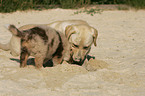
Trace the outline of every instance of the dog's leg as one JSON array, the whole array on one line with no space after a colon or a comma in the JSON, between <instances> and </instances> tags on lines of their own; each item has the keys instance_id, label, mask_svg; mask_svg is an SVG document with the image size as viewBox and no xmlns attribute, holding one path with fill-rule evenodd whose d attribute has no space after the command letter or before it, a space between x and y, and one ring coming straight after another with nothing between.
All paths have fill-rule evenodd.
<instances>
[{"instance_id":1,"label":"dog's leg","mask_svg":"<svg viewBox=\"0 0 145 96\"><path fill-rule=\"evenodd\" d=\"M18 56L20 55L15 52L11 50L10 54L15 57Z\"/></svg>"},{"instance_id":2,"label":"dog's leg","mask_svg":"<svg viewBox=\"0 0 145 96\"><path fill-rule=\"evenodd\" d=\"M27 64L27 60L29 55L28 51L26 47L23 47L21 50L20 63L20 67L22 67L22 68L26 66Z\"/></svg>"},{"instance_id":3,"label":"dog's leg","mask_svg":"<svg viewBox=\"0 0 145 96\"><path fill-rule=\"evenodd\" d=\"M52 60L53 62L53 66L55 66L62 63L63 59L62 57L55 56L55 58L54 56Z\"/></svg>"},{"instance_id":4,"label":"dog's leg","mask_svg":"<svg viewBox=\"0 0 145 96\"><path fill-rule=\"evenodd\" d=\"M43 65L44 58L39 56L40 57L35 57L35 65L37 69L38 67L38 69L42 67Z\"/></svg>"}]
</instances>

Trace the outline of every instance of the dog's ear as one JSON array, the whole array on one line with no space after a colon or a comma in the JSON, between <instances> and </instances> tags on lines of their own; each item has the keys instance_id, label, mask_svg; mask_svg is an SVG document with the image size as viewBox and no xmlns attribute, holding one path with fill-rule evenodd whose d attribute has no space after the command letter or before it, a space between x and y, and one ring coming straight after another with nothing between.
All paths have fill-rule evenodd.
<instances>
[{"instance_id":1,"label":"dog's ear","mask_svg":"<svg viewBox=\"0 0 145 96\"><path fill-rule=\"evenodd\" d=\"M21 31L18 30L15 26L11 24L8 24L4 26L14 35L20 37L22 36Z\"/></svg>"},{"instance_id":2,"label":"dog's ear","mask_svg":"<svg viewBox=\"0 0 145 96\"><path fill-rule=\"evenodd\" d=\"M75 33L76 33L72 25L70 25L66 27L65 30L65 35L69 41L70 36Z\"/></svg>"},{"instance_id":3,"label":"dog's ear","mask_svg":"<svg viewBox=\"0 0 145 96\"><path fill-rule=\"evenodd\" d=\"M93 35L92 33L94 45L97 46L96 39L97 41L98 31L94 28L92 28Z\"/></svg>"}]
</instances>

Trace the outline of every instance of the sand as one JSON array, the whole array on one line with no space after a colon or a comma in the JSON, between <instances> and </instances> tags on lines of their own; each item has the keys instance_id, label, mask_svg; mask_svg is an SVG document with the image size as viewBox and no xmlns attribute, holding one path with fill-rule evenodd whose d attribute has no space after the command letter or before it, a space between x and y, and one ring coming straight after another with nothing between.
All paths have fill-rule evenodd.
<instances>
[{"instance_id":1,"label":"sand","mask_svg":"<svg viewBox=\"0 0 145 96\"><path fill-rule=\"evenodd\" d=\"M0 49L0 96L144 96L145 94L145 10L140 10L136 11L132 10L118 10L104 11L100 14L96 14L93 16L83 13L74 15L72 14L78 10L50 9L52 10L36 11L28 10L30 11L9 13L4 14L0 13L0 43L7 43L11 37L11 33L3 27L6 24L14 24L19 27L26 24L47 24L54 21L61 20L79 19L87 21L89 24L98 30L99 34L97 41L97 47L93 46L89 54L96 57L93 61L93 59L86 63L86 67L75 65L64 64L53 67L46 67L39 70L36 69L31 65L26 68L19 68L19 57L13 57L9 51L4 51ZM10 60L15 59L17 60Z\"/></svg>"}]
</instances>

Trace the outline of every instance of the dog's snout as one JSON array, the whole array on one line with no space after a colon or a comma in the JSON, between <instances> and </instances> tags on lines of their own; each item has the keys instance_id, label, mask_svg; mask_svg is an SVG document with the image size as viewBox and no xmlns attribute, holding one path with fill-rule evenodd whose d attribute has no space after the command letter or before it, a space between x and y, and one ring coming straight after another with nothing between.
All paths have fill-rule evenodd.
<instances>
[{"instance_id":1,"label":"dog's snout","mask_svg":"<svg viewBox=\"0 0 145 96\"><path fill-rule=\"evenodd\" d=\"M74 55L73 58L74 56L74 61L80 62L82 60L81 55L80 49L77 53L76 51L76 55L75 53Z\"/></svg>"},{"instance_id":2,"label":"dog's snout","mask_svg":"<svg viewBox=\"0 0 145 96\"><path fill-rule=\"evenodd\" d=\"M82 59L79 57L75 57L75 59L74 57L75 61L80 62Z\"/></svg>"}]
</instances>

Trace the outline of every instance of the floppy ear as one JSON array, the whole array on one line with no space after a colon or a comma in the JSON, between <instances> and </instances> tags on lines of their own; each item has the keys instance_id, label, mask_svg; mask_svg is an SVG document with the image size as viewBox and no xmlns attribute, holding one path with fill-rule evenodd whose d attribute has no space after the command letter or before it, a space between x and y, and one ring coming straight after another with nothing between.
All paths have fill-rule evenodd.
<instances>
[{"instance_id":1,"label":"floppy ear","mask_svg":"<svg viewBox=\"0 0 145 96\"><path fill-rule=\"evenodd\" d=\"M93 35L92 33L94 45L97 46L96 39L97 41L98 32L94 27L93 30Z\"/></svg>"},{"instance_id":2,"label":"floppy ear","mask_svg":"<svg viewBox=\"0 0 145 96\"><path fill-rule=\"evenodd\" d=\"M21 37L22 35L21 31L18 30L14 25L8 24L4 26L12 33L12 34L16 36Z\"/></svg>"},{"instance_id":3,"label":"floppy ear","mask_svg":"<svg viewBox=\"0 0 145 96\"><path fill-rule=\"evenodd\" d=\"M70 25L66 27L65 30L65 35L69 41L70 36L75 33L76 33L72 25Z\"/></svg>"}]
</instances>

